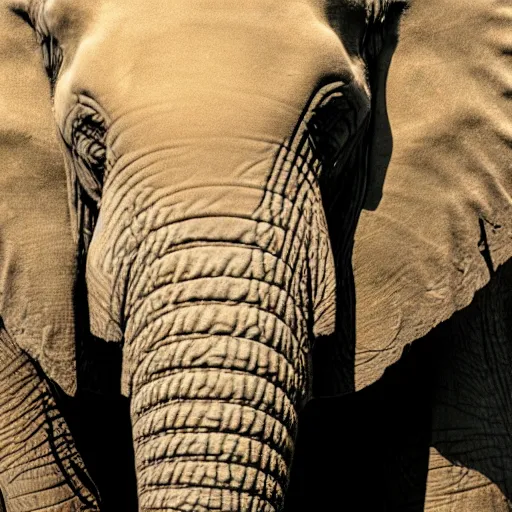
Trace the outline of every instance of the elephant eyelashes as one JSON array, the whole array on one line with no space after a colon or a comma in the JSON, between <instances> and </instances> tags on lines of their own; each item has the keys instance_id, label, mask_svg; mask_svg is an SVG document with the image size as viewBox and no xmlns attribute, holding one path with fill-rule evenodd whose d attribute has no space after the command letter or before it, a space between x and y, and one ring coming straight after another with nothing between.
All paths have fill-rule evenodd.
<instances>
[{"instance_id":1,"label":"elephant eyelashes","mask_svg":"<svg viewBox=\"0 0 512 512\"><path fill-rule=\"evenodd\" d=\"M34 12L30 13L23 9L15 7L12 8L12 12L30 26L36 33L37 40L41 47L44 67L47 75L50 80L52 91L59 73L63 58L62 50L56 38L49 33L42 11L43 3L41 3L39 8Z\"/></svg>"},{"instance_id":2,"label":"elephant eyelashes","mask_svg":"<svg viewBox=\"0 0 512 512\"><path fill-rule=\"evenodd\" d=\"M369 65L378 56L384 45L389 39L392 34L397 37L398 24L402 17L409 7L409 2L401 0L395 0L392 2L387 2L386 8L380 7L374 7L376 11L381 13L379 17L373 12L371 16L373 22L368 25L361 47L361 54Z\"/></svg>"},{"instance_id":3,"label":"elephant eyelashes","mask_svg":"<svg viewBox=\"0 0 512 512\"><path fill-rule=\"evenodd\" d=\"M41 37L41 45L43 57L43 61L46 72L50 80L51 85L53 89L55 83L59 72L62 61L62 51L56 39L51 35Z\"/></svg>"}]
</instances>

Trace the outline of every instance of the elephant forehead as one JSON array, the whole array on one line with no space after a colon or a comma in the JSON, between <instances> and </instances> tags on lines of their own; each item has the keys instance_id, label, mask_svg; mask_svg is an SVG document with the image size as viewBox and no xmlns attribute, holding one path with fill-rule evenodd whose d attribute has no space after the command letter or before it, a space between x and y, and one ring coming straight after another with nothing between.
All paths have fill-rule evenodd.
<instances>
[{"instance_id":1,"label":"elephant forehead","mask_svg":"<svg viewBox=\"0 0 512 512\"><path fill-rule=\"evenodd\" d=\"M364 128L369 112L365 96L356 88L340 83L332 83L320 88L310 99L307 106L299 116L282 105L272 111L263 101L259 108L247 112L241 107L238 113L201 122L200 115L196 126L187 124L200 108L181 105L149 109L138 119L125 118L113 124L106 144L113 156L105 181L102 205L124 203L123 211L145 211L148 204L153 204L170 195L174 204L183 208L188 202L186 190L192 191L192 204L201 211L209 205L215 207L239 205L257 207L269 181L277 175L285 197L296 197L306 170L310 170L312 179L317 179L322 173L332 173L334 164L343 160L347 142ZM195 190L208 188L208 193L199 202ZM230 115L235 122L230 125Z\"/></svg>"},{"instance_id":2,"label":"elephant forehead","mask_svg":"<svg viewBox=\"0 0 512 512\"><path fill-rule=\"evenodd\" d=\"M196 87L191 83L182 100L141 107L111 122L107 133L106 144L117 157L123 158L126 165L143 154L147 155L165 150L179 168L201 164L205 171L214 169L217 162L223 172L263 160L272 160L279 147L286 143L297 129L304 129L306 121L304 115L308 104L307 100L299 111L292 103L261 95L254 96L240 91L218 91L207 98L195 93ZM329 111L332 120L350 126L359 127L369 113L369 99L358 88L341 82L333 82L332 87L339 85L337 110L331 103L324 109ZM336 131L332 128L328 134L332 139L338 135L338 125ZM316 97L318 90L309 97Z\"/></svg>"},{"instance_id":3,"label":"elephant forehead","mask_svg":"<svg viewBox=\"0 0 512 512\"><path fill-rule=\"evenodd\" d=\"M77 47L71 59L66 58L56 91L56 113L61 122L72 107L78 92L87 91L102 105L108 105L110 117L115 120L147 105L165 102L172 104L202 103L189 111L196 116L204 112L212 118L220 113L214 108L220 97L225 116L230 112L235 116L244 105L254 104L254 109L260 108L260 98L267 98L269 102L282 103L298 117L316 85L332 75L345 82L356 80L365 88L365 77L362 63L349 57L341 40L318 13L308 2L281 2L279 8L270 2L256 1L243 8L230 2L222 2L213 9L212 2L191 2L179 12L173 2L169 7L131 2L121 8L116 5L98 14L77 45L69 43L68 47Z\"/></svg>"}]
</instances>

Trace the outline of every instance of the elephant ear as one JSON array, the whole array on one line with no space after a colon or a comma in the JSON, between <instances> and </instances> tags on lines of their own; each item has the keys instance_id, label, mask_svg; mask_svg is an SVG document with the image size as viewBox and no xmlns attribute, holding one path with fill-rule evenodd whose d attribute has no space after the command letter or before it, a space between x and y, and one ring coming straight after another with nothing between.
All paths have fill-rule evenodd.
<instances>
[{"instance_id":1,"label":"elephant ear","mask_svg":"<svg viewBox=\"0 0 512 512\"><path fill-rule=\"evenodd\" d=\"M52 112L49 82L44 70L40 48L30 27L6 0L0 0L0 298L0 313L10 334L18 345L40 363L42 369L68 393L73 394L76 389L75 325L73 299L75 276L75 245L71 234L66 177Z\"/></svg>"},{"instance_id":2,"label":"elephant ear","mask_svg":"<svg viewBox=\"0 0 512 512\"><path fill-rule=\"evenodd\" d=\"M322 198L326 207L325 212L336 269L336 328L334 333L321 335L314 344L312 353L313 381L312 395L316 397L336 396L354 391L355 326L355 301L354 278L352 270L352 254L354 235L361 207L372 208L379 202L382 190L382 185L391 154L391 135L387 113L385 89L388 70L398 38L399 21L407 3L401 0L329 0L327 4L328 20L331 28L337 35L352 66L353 87L361 92L367 108L369 99L371 104L362 135L351 148L344 146L341 150L346 160L337 178L323 176L321 180ZM331 120L329 138L336 139L334 126ZM323 147L320 152L326 157L329 152Z\"/></svg>"},{"instance_id":3,"label":"elephant ear","mask_svg":"<svg viewBox=\"0 0 512 512\"><path fill-rule=\"evenodd\" d=\"M470 303L476 291L487 283L494 271L512 255L512 89L512 3L481 0L413 0L401 22L400 38L389 73L387 93L394 148L384 187L383 199L375 212L363 211L356 234L354 261L357 302L356 389L362 388L379 378L387 367L399 358L405 345L423 336L436 325Z\"/></svg>"}]
</instances>

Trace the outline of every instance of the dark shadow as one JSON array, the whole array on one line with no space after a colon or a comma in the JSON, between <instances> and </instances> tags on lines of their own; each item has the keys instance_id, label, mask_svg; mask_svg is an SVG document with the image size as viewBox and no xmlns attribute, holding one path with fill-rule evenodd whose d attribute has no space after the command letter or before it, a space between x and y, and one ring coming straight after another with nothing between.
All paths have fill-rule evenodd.
<instances>
[{"instance_id":1,"label":"dark shadow","mask_svg":"<svg viewBox=\"0 0 512 512\"><path fill-rule=\"evenodd\" d=\"M299 422L299 432L285 512L298 512L302 510L328 510L335 509L380 512L423 511L430 439L430 398L420 351L412 347L399 363L388 369L383 378L363 391L345 396L312 400L301 414Z\"/></svg>"},{"instance_id":2,"label":"dark shadow","mask_svg":"<svg viewBox=\"0 0 512 512\"><path fill-rule=\"evenodd\" d=\"M405 3L395 2L389 9L386 15L386 20L373 36L385 42L377 56L368 59L369 76L370 86L372 93L372 111L369 132L369 147L367 165L367 180L368 184L363 207L368 210L376 210L382 198L384 184L393 149L393 135L388 113L386 92L389 71L398 42L399 24L405 8Z\"/></svg>"},{"instance_id":3,"label":"dark shadow","mask_svg":"<svg viewBox=\"0 0 512 512\"><path fill-rule=\"evenodd\" d=\"M78 391L74 397L70 397L61 391L57 393L58 405L68 423L79 452L90 475L99 492L102 512L138 512L138 503L129 399L121 395L122 343L108 343L90 334L85 273L86 249L88 245L85 234L81 233L77 278L75 285L75 315L77 338L77 383ZM86 215L86 224L92 229L94 219L90 215ZM93 208L89 205L86 209L82 200L82 205L90 214Z\"/></svg>"},{"instance_id":4,"label":"dark shadow","mask_svg":"<svg viewBox=\"0 0 512 512\"><path fill-rule=\"evenodd\" d=\"M128 399L120 396L106 396L87 391L80 391L75 397L61 396L58 402L59 407L65 417L86 467L100 494L102 512L137 512L138 508L137 503L135 470Z\"/></svg>"},{"instance_id":5,"label":"dark shadow","mask_svg":"<svg viewBox=\"0 0 512 512\"><path fill-rule=\"evenodd\" d=\"M477 292L472 303L406 349L400 361L389 368L378 382L355 394L311 401L300 416L298 440L285 511L318 510L336 503L342 509L356 503L359 511L423 511L427 479L429 452L431 445L452 464L475 470L497 486L509 500L512 496L512 260L496 270L488 286Z\"/></svg>"},{"instance_id":6,"label":"dark shadow","mask_svg":"<svg viewBox=\"0 0 512 512\"><path fill-rule=\"evenodd\" d=\"M120 395L122 345L117 343L108 343L89 335L80 345L78 361L78 391L75 397L70 397L59 391L57 398L57 403L67 422L86 467L100 494L102 512L137 512L138 508L134 457L131 428L129 399Z\"/></svg>"},{"instance_id":7,"label":"dark shadow","mask_svg":"<svg viewBox=\"0 0 512 512\"><path fill-rule=\"evenodd\" d=\"M476 294L472 303L438 328L432 345L433 361L433 424L432 445L453 464L476 470L498 486L501 492L512 501L512 261L508 261L493 274L490 283Z\"/></svg>"}]
</instances>

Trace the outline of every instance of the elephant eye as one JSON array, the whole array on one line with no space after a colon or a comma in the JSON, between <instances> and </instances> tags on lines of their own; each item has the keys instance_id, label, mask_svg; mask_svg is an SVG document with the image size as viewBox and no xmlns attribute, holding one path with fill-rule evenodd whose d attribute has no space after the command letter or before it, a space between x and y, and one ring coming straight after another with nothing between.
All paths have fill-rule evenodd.
<instances>
[{"instance_id":1,"label":"elephant eye","mask_svg":"<svg viewBox=\"0 0 512 512\"><path fill-rule=\"evenodd\" d=\"M82 106L80 115L74 118L71 129L70 139L71 151L76 162L76 168L77 176L82 186L90 197L97 202L100 200L103 182L106 159L105 138L106 129L103 117L97 112L89 107Z\"/></svg>"}]
</instances>

